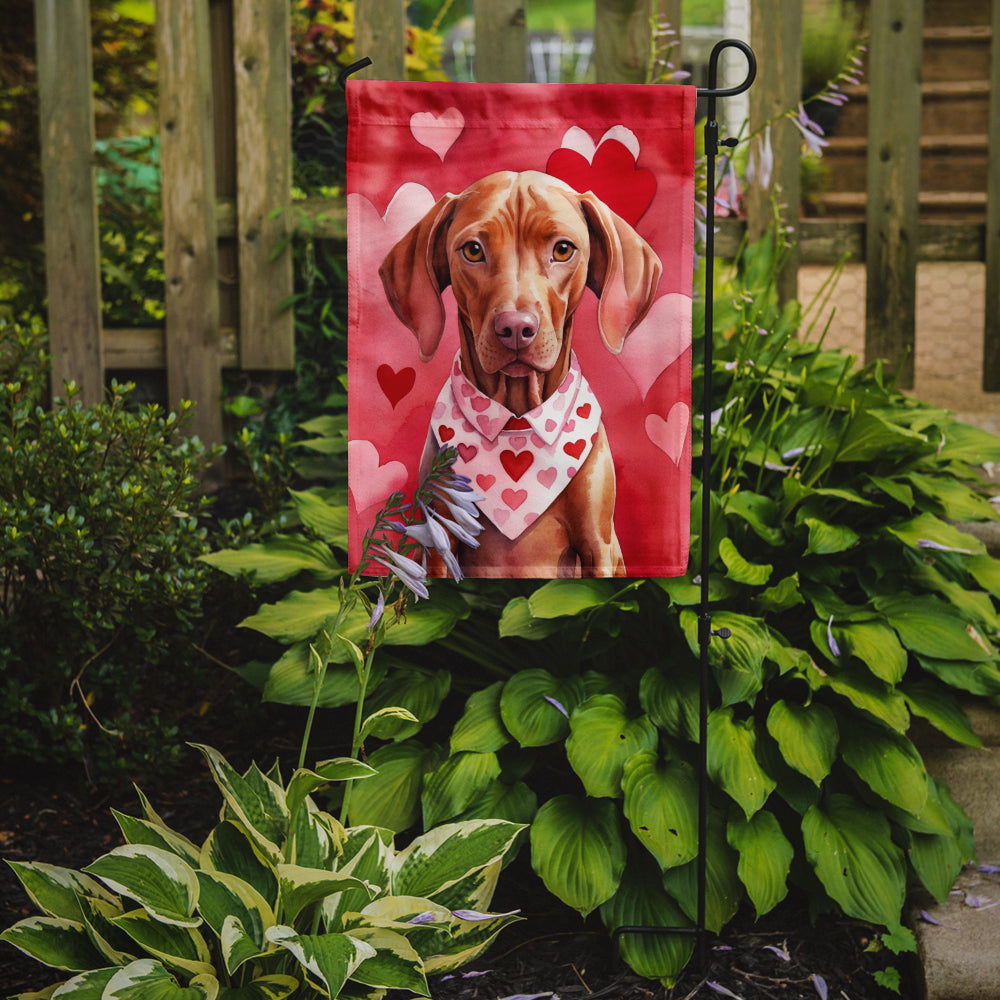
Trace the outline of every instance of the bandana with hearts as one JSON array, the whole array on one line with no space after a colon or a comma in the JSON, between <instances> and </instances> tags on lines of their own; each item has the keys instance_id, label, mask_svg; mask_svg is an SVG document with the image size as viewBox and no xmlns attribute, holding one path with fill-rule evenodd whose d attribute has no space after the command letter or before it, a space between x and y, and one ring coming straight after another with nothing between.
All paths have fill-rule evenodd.
<instances>
[{"instance_id":1,"label":"bandana with hearts","mask_svg":"<svg viewBox=\"0 0 1000 1000\"><path fill-rule=\"evenodd\" d=\"M555 393L537 407L519 417L483 393L464 376L457 354L448 380L439 395L432 412L431 429L439 446L453 446L459 451L454 470L469 477L473 487L485 498L478 505L481 511L507 538L515 539L549 507L581 467L594 445L602 416L599 404L572 354L569 371Z\"/></svg>"}]
</instances>

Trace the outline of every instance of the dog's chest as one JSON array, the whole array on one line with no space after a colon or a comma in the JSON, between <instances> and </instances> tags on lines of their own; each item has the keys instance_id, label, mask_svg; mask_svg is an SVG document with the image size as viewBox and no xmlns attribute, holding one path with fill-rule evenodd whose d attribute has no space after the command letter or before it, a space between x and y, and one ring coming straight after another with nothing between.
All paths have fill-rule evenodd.
<instances>
[{"instance_id":1,"label":"dog's chest","mask_svg":"<svg viewBox=\"0 0 1000 1000\"><path fill-rule=\"evenodd\" d=\"M441 391L432 411L431 430L439 447L450 446L457 449L455 471L468 476L474 489L484 498L478 503L481 513L509 539L516 539L553 503L579 471L596 442L602 411L575 358L559 389L537 407L519 418L464 378L457 356L449 379Z\"/></svg>"}]
</instances>

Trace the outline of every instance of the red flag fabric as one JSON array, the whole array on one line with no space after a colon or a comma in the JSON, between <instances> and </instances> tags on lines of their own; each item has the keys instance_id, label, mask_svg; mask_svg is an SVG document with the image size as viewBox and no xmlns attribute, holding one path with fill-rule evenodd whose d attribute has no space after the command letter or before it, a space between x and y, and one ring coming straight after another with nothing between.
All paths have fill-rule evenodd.
<instances>
[{"instance_id":1,"label":"red flag fabric","mask_svg":"<svg viewBox=\"0 0 1000 1000\"><path fill-rule=\"evenodd\" d=\"M413 490L430 453L445 446L456 449L456 471L467 476L480 498L480 547L459 546L456 554L465 575L486 577L671 576L686 572L689 528L691 411L690 364L694 213L694 88L671 86L408 83L348 80L349 428L350 565L356 567L365 531L393 489Z\"/></svg>"}]
</instances>

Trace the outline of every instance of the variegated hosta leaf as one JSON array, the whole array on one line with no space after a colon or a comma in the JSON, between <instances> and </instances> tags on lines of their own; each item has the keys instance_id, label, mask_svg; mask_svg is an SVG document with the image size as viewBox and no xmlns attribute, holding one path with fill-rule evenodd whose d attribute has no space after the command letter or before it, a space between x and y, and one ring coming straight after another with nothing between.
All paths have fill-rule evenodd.
<instances>
[{"instance_id":1,"label":"variegated hosta leaf","mask_svg":"<svg viewBox=\"0 0 1000 1000\"><path fill-rule=\"evenodd\" d=\"M568 794L551 798L541 806L532 825L530 834L532 866L552 893L585 916L614 894L619 885L626 861L626 847L622 838L616 804L606 799L581 799Z\"/></svg>"},{"instance_id":2,"label":"variegated hosta leaf","mask_svg":"<svg viewBox=\"0 0 1000 1000\"><path fill-rule=\"evenodd\" d=\"M818 786L830 772L835 758L839 737L839 731L833 712L826 706L817 702L805 705L779 700L773 704L767 719L767 730L778 743L783 758L792 767L809 778Z\"/></svg>"},{"instance_id":3,"label":"variegated hosta leaf","mask_svg":"<svg viewBox=\"0 0 1000 1000\"><path fill-rule=\"evenodd\" d=\"M710 778L739 804L748 818L761 808L777 784L760 766L756 754L756 735L753 718L738 722L733 717L733 707L714 709L708 719L707 767Z\"/></svg>"},{"instance_id":4,"label":"variegated hosta leaf","mask_svg":"<svg viewBox=\"0 0 1000 1000\"><path fill-rule=\"evenodd\" d=\"M336 860L340 852L345 835L343 826L332 816L317 809L311 799L307 799L303 807L298 809L294 815L289 840L285 846L286 861L309 868L330 869L336 866Z\"/></svg>"},{"instance_id":5,"label":"variegated hosta leaf","mask_svg":"<svg viewBox=\"0 0 1000 1000\"><path fill-rule=\"evenodd\" d=\"M319 983L333 997L337 996L347 980L364 961L375 956L375 949L365 942L342 933L332 933L320 935L299 935L289 926L278 925L267 930L267 937L270 942L289 951L312 980Z\"/></svg>"},{"instance_id":6,"label":"variegated hosta leaf","mask_svg":"<svg viewBox=\"0 0 1000 1000\"><path fill-rule=\"evenodd\" d=\"M347 830L342 853L338 861L337 869L341 874L353 876L364 884L366 888L348 889L323 899L322 906L324 925L327 930L343 930L342 920L344 913L361 911L370 901L372 892L386 892L390 879L391 858L393 853L391 832L372 827L354 827Z\"/></svg>"},{"instance_id":7,"label":"variegated hosta leaf","mask_svg":"<svg viewBox=\"0 0 1000 1000\"><path fill-rule=\"evenodd\" d=\"M856 718L851 725L850 738L843 741L841 753L848 766L878 795L907 812L918 816L923 810L928 796L927 774L920 755L907 737Z\"/></svg>"},{"instance_id":8,"label":"variegated hosta leaf","mask_svg":"<svg viewBox=\"0 0 1000 1000\"><path fill-rule=\"evenodd\" d=\"M833 794L821 803L810 808L803 819L802 827L806 856L826 890L848 916L883 925L893 925L899 922L905 891L905 866L901 849L893 843L889 823L883 815L845 794Z\"/></svg>"},{"instance_id":9,"label":"variegated hosta leaf","mask_svg":"<svg viewBox=\"0 0 1000 1000\"><path fill-rule=\"evenodd\" d=\"M454 818L475 802L500 775L501 769L495 752L461 752L450 756L435 770L425 777L421 799L424 826L429 828Z\"/></svg>"},{"instance_id":10,"label":"variegated hosta leaf","mask_svg":"<svg viewBox=\"0 0 1000 1000\"><path fill-rule=\"evenodd\" d=\"M198 908L207 923L222 941L225 926L229 920L236 920L240 926L229 930L230 943L239 941L239 960L231 965L230 959L236 957L232 947L225 948L228 973L233 974L238 966L248 958L242 939L248 937L256 955L266 950L264 931L276 922L273 910L264 898L248 883L226 873L198 871L200 894Z\"/></svg>"},{"instance_id":11,"label":"variegated hosta leaf","mask_svg":"<svg viewBox=\"0 0 1000 1000\"><path fill-rule=\"evenodd\" d=\"M199 891L198 880L192 867L172 852L142 844L128 844L114 849L85 868L86 872L97 876L113 891L136 901L153 917L164 923L185 927L196 927L202 921L195 913Z\"/></svg>"},{"instance_id":12,"label":"variegated hosta leaf","mask_svg":"<svg viewBox=\"0 0 1000 1000\"><path fill-rule=\"evenodd\" d=\"M363 961L351 975L351 979L368 986L390 989L404 989L421 996L430 996L421 957L403 935L389 929L369 926L362 926L351 930L351 937L369 944L375 951L375 955Z\"/></svg>"},{"instance_id":13,"label":"variegated hosta leaf","mask_svg":"<svg viewBox=\"0 0 1000 1000\"><path fill-rule=\"evenodd\" d=\"M613 933L618 927L690 927L692 923L674 900L664 891L655 864L638 856L630 859L617 892L600 907L600 915L607 930ZM622 957L637 974L672 986L692 955L695 937L690 934L626 934L619 937L619 950Z\"/></svg>"},{"instance_id":14,"label":"variegated hosta leaf","mask_svg":"<svg viewBox=\"0 0 1000 1000\"><path fill-rule=\"evenodd\" d=\"M794 849L783 833L775 815L762 809L749 819L737 816L729 822L727 830L728 843L740 853L737 872L759 917L768 912L788 894L787 879L794 854Z\"/></svg>"},{"instance_id":15,"label":"variegated hosta leaf","mask_svg":"<svg viewBox=\"0 0 1000 1000\"><path fill-rule=\"evenodd\" d=\"M417 837L394 858L391 884L393 893L433 898L462 879L501 860L512 845L522 826L501 820L483 820L446 824Z\"/></svg>"},{"instance_id":16,"label":"variegated hosta leaf","mask_svg":"<svg viewBox=\"0 0 1000 1000\"><path fill-rule=\"evenodd\" d=\"M101 967L107 963L95 949L82 923L63 918L40 916L34 916L20 921L0 933L0 940L9 943L38 961L53 968L76 972Z\"/></svg>"},{"instance_id":17,"label":"variegated hosta leaf","mask_svg":"<svg viewBox=\"0 0 1000 1000\"><path fill-rule=\"evenodd\" d=\"M213 975L197 976L185 987L180 986L174 976L158 962L150 959L141 959L116 972L105 988L102 1000L216 1000L219 994L219 984Z\"/></svg>"},{"instance_id":18,"label":"variegated hosta leaf","mask_svg":"<svg viewBox=\"0 0 1000 1000\"><path fill-rule=\"evenodd\" d=\"M441 933L441 939L432 952L424 957L424 969L427 974L440 974L460 968L475 960L488 948L502 929L522 918L515 912L500 914L478 914L475 919L467 919L461 916L469 911L458 910L452 912L454 920L449 934Z\"/></svg>"},{"instance_id":19,"label":"variegated hosta leaf","mask_svg":"<svg viewBox=\"0 0 1000 1000\"><path fill-rule=\"evenodd\" d=\"M333 894L349 889L359 889L369 893L369 899L374 895L374 890L370 890L361 879L335 871L326 871L293 865L280 864L277 869L279 878L282 909L285 918L293 922L305 907L324 899Z\"/></svg>"},{"instance_id":20,"label":"variegated hosta leaf","mask_svg":"<svg viewBox=\"0 0 1000 1000\"><path fill-rule=\"evenodd\" d=\"M50 993L51 987L43 993L21 994L12 1000L35 998L50 997L56 1000L99 1000L103 997L105 988L121 967L116 966L88 971L73 977L60 985Z\"/></svg>"},{"instance_id":21,"label":"variegated hosta leaf","mask_svg":"<svg viewBox=\"0 0 1000 1000\"><path fill-rule=\"evenodd\" d=\"M655 749L658 741L658 731L649 717L644 715L634 719L628 718L623 700L613 695L593 695L573 711L570 721L571 734L566 742L566 753L570 765L581 780L588 796L618 798L622 793L621 788L623 768L627 759L638 751Z\"/></svg>"},{"instance_id":22,"label":"variegated hosta leaf","mask_svg":"<svg viewBox=\"0 0 1000 1000\"><path fill-rule=\"evenodd\" d=\"M276 864L281 855L279 846L286 836L289 818L284 789L253 768L243 777L231 767L222 755L212 748L204 745L194 744L206 757L216 783L229 809L246 828L267 858Z\"/></svg>"},{"instance_id":23,"label":"variegated hosta leaf","mask_svg":"<svg viewBox=\"0 0 1000 1000\"><path fill-rule=\"evenodd\" d=\"M420 796L425 772L437 765L439 758L437 753L414 740L382 746L369 756L369 762L378 772L376 776L353 787L350 802L350 821L352 826L359 825L384 827L395 832L401 832L414 824L420 816Z\"/></svg>"},{"instance_id":24,"label":"variegated hosta leaf","mask_svg":"<svg viewBox=\"0 0 1000 1000\"><path fill-rule=\"evenodd\" d=\"M377 772L373 767L353 758L336 758L319 763L313 770L303 768L296 770L289 782L285 795L286 806L289 814L294 815L307 797L317 790L330 782L366 778L374 776Z\"/></svg>"},{"instance_id":25,"label":"variegated hosta leaf","mask_svg":"<svg viewBox=\"0 0 1000 1000\"><path fill-rule=\"evenodd\" d=\"M199 848L184 836L162 825L150 821L129 816L113 809L111 810L127 842L131 844L142 844L159 848L173 853L193 867L197 866L200 852Z\"/></svg>"},{"instance_id":26,"label":"variegated hosta leaf","mask_svg":"<svg viewBox=\"0 0 1000 1000\"><path fill-rule=\"evenodd\" d=\"M451 910L466 908L485 911L490 907L506 857L503 857L488 865L478 869L435 894L433 899Z\"/></svg>"},{"instance_id":27,"label":"variegated hosta leaf","mask_svg":"<svg viewBox=\"0 0 1000 1000\"><path fill-rule=\"evenodd\" d=\"M148 953L159 959L168 967L179 969L190 975L209 974L213 972L210 952L202 935L194 929L160 922L152 917L144 910L138 909L114 918L111 922L123 931Z\"/></svg>"},{"instance_id":28,"label":"variegated hosta leaf","mask_svg":"<svg viewBox=\"0 0 1000 1000\"><path fill-rule=\"evenodd\" d=\"M32 901L45 915L79 921L83 916L79 900L81 896L89 896L113 903L117 900L96 879L75 870L38 862L8 861L9 865Z\"/></svg>"},{"instance_id":29,"label":"variegated hosta leaf","mask_svg":"<svg viewBox=\"0 0 1000 1000\"><path fill-rule=\"evenodd\" d=\"M500 700L501 716L504 726L523 747L548 745L564 738L569 730L569 716L584 696L583 681L578 677L560 679L543 669L528 669L517 673L505 683Z\"/></svg>"},{"instance_id":30,"label":"variegated hosta leaf","mask_svg":"<svg viewBox=\"0 0 1000 1000\"><path fill-rule=\"evenodd\" d=\"M503 724L500 708L500 696L504 685L502 681L498 681L486 688L476 692L468 698L463 715L454 726L450 743L450 749L452 754L462 751L495 752L510 742L511 738Z\"/></svg>"},{"instance_id":31,"label":"variegated hosta leaf","mask_svg":"<svg viewBox=\"0 0 1000 1000\"><path fill-rule=\"evenodd\" d=\"M277 974L258 977L251 982L238 987L222 988L216 1000L284 1000L292 995L300 987L300 981L292 976Z\"/></svg>"},{"instance_id":32,"label":"variegated hosta leaf","mask_svg":"<svg viewBox=\"0 0 1000 1000\"><path fill-rule=\"evenodd\" d=\"M140 957L139 950L133 940L116 927L113 921L124 912L120 902L110 903L103 899L87 896L80 899L85 924L92 942L105 958L105 964L123 966Z\"/></svg>"},{"instance_id":33,"label":"variegated hosta leaf","mask_svg":"<svg viewBox=\"0 0 1000 1000\"><path fill-rule=\"evenodd\" d=\"M216 826L202 846L199 868L208 872L217 871L234 876L251 885L273 908L277 905L278 893L277 875L273 866L250 836L243 825L232 821L224 821Z\"/></svg>"},{"instance_id":34,"label":"variegated hosta leaf","mask_svg":"<svg viewBox=\"0 0 1000 1000\"><path fill-rule=\"evenodd\" d=\"M698 850L697 781L690 765L676 760L661 761L653 750L638 752L626 761L623 774L624 812L636 837L657 861L662 870L686 863L696 856Z\"/></svg>"}]
</instances>

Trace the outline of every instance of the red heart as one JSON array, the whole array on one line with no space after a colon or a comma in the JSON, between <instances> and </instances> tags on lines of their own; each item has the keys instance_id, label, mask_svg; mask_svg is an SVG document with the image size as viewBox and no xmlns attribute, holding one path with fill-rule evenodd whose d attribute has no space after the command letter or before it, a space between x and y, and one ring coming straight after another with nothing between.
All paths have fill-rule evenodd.
<instances>
[{"instance_id":1,"label":"red heart","mask_svg":"<svg viewBox=\"0 0 1000 1000\"><path fill-rule=\"evenodd\" d=\"M602 142L595 153L592 162L588 163L585 157L575 150L563 147L553 152L548 159L546 172L566 182L578 192L592 191L596 196L623 219L633 225L640 219L649 206L656 192L657 185L655 176L650 170L637 167L632 152L616 139Z\"/></svg>"},{"instance_id":2,"label":"red heart","mask_svg":"<svg viewBox=\"0 0 1000 1000\"><path fill-rule=\"evenodd\" d=\"M439 438L442 443L449 441L455 435L455 431L452 427L442 425L439 429Z\"/></svg>"},{"instance_id":3,"label":"red heart","mask_svg":"<svg viewBox=\"0 0 1000 1000\"><path fill-rule=\"evenodd\" d=\"M484 474L478 474L476 478L477 485L485 492L488 492L495 482L495 476Z\"/></svg>"},{"instance_id":4,"label":"red heart","mask_svg":"<svg viewBox=\"0 0 1000 1000\"><path fill-rule=\"evenodd\" d=\"M591 404L588 402L577 408L576 413L583 419L587 419L591 412Z\"/></svg>"},{"instance_id":5,"label":"red heart","mask_svg":"<svg viewBox=\"0 0 1000 1000\"><path fill-rule=\"evenodd\" d=\"M458 444L458 450L462 461L468 462L478 453L478 449L475 445L462 444Z\"/></svg>"},{"instance_id":6,"label":"red heart","mask_svg":"<svg viewBox=\"0 0 1000 1000\"><path fill-rule=\"evenodd\" d=\"M388 364L378 366L376 373L378 383L386 397L390 402L393 408L412 390L415 382L415 370L409 366L397 372Z\"/></svg>"},{"instance_id":7,"label":"red heart","mask_svg":"<svg viewBox=\"0 0 1000 1000\"><path fill-rule=\"evenodd\" d=\"M505 489L501 495L503 502L514 511L523 504L527 498L527 491L523 489L519 490Z\"/></svg>"},{"instance_id":8,"label":"red heart","mask_svg":"<svg viewBox=\"0 0 1000 1000\"><path fill-rule=\"evenodd\" d=\"M566 453L575 459L578 459L582 453L586 445L585 439L578 439L578 440L564 444L563 449Z\"/></svg>"},{"instance_id":9,"label":"red heart","mask_svg":"<svg viewBox=\"0 0 1000 1000\"><path fill-rule=\"evenodd\" d=\"M506 424L504 429L509 431L530 429L531 425L529 421L522 417L511 417Z\"/></svg>"},{"instance_id":10,"label":"red heart","mask_svg":"<svg viewBox=\"0 0 1000 1000\"><path fill-rule=\"evenodd\" d=\"M510 450L504 450L500 456L500 460L505 470L513 481L518 481L533 463L534 455L529 451L517 453Z\"/></svg>"}]
</instances>

